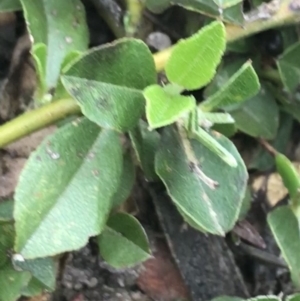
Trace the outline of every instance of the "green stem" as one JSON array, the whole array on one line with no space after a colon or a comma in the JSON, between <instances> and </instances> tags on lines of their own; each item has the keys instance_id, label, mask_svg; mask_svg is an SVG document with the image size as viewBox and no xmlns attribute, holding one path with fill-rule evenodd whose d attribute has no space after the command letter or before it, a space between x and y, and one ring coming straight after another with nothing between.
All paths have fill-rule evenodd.
<instances>
[{"instance_id":1,"label":"green stem","mask_svg":"<svg viewBox=\"0 0 300 301\"><path fill-rule=\"evenodd\" d=\"M29 112L23 114L9 122L8 122L0 127L0 148L38 130L43 128L56 122L66 117L71 115L80 114L80 108L77 104L73 99L61 99Z\"/></svg>"},{"instance_id":2,"label":"green stem","mask_svg":"<svg viewBox=\"0 0 300 301\"><path fill-rule=\"evenodd\" d=\"M0 148L31 133L56 122L67 116L79 113L80 109L75 100L69 99L63 99L44 106L40 108L24 114L9 122L1 126L0 127ZM293 0L283 0L279 9L270 19L264 20L259 20L248 23L243 27L231 25L226 25L227 35L227 42L229 43L270 28L296 23L300 21L300 13L290 9L290 6ZM118 19L114 11L108 8L108 4L114 2L110 0L104 0L102 1L92 0L100 13L105 17L113 29L117 37L124 36L124 30L119 19L116 23L116 18ZM157 53L153 57L156 65L156 69L158 72L163 70L172 50L172 47Z\"/></svg>"},{"instance_id":3,"label":"green stem","mask_svg":"<svg viewBox=\"0 0 300 301\"><path fill-rule=\"evenodd\" d=\"M295 24L300 21L300 15L299 11L292 10L290 7L295 0L282 0L279 8L275 14L271 17L267 19L261 19L253 21L246 22L243 27L230 24L226 25L226 34L227 44L235 41L266 30L272 28L288 25ZM161 51L153 56L156 62L157 71L163 71L166 62L170 56L174 46Z\"/></svg>"},{"instance_id":4,"label":"green stem","mask_svg":"<svg viewBox=\"0 0 300 301\"><path fill-rule=\"evenodd\" d=\"M126 0L127 11L126 16L125 25L125 29L128 37L129 36L135 36L143 14L144 7L145 3L144 5L141 0Z\"/></svg>"},{"instance_id":5,"label":"green stem","mask_svg":"<svg viewBox=\"0 0 300 301\"><path fill-rule=\"evenodd\" d=\"M282 81L279 73L278 70L269 68L268 69L262 70L259 72L259 76L264 79L268 80L276 84L277 85L282 86Z\"/></svg>"}]
</instances>

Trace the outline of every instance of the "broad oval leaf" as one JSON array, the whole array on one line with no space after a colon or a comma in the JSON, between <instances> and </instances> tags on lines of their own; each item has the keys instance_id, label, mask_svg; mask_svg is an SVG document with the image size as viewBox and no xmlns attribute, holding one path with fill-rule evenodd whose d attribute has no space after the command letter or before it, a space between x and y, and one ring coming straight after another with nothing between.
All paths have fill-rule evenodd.
<instances>
[{"instance_id":1,"label":"broad oval leaf","mask_svg":"<svg viewBox=\"0 0 300 301\"><path fill-rule=\"evenodd\" d=\"M238 152L232 142L228 139L220 135L215 139L233 155L238 163L237 167L233 168L229 166L199 142L195 140L189 140L183 141L177 132L174 128L169 127L164 129L161 140L161 144L155 159L155 165L156 171L166 186L169 194L176 205L184 214L189 219L198 227L209 233L223 235L233 227L238 218L246 188L248 176L245 166ZM190 157L194 157L195 162L191 162Z\"/></svg>"},{"instance_id":2,"label":"broad oval leaf","mask_svg":"<svg viewBox=\"0 0 300 301\"><path fill-rule=\"evenodd\" d=\"M236 127L241 131L251 136L256 137L264 138L268 140L273 139L276 135L278 129L279 123L279 111L278 106L273 96L269 91L262 87L260 93L246 101L237 107L229 108L231 107L223 108L229 112L234 119L236 123Z\"/></svg>"},{"instance_id":3,"label":"broad oval leaf","mask_svg":"<svg viewBox=\"0 0 300 301\"><path fill-rule=\"evenodd\" d=\"M148 87L144 91L144 96L146 100L146 114L149 125L153 129L165 126L174 123L178 119L184 115L192 110L196 105L196 99L192 96L183 96L179 94L171 94L167 92L164 88L158 85L153 85Z\"/></svg>"},{"instance_id":4,"label":"broad oval leaf","mask_svg":"<svg viewBox=\"0 0 300 301\"><path fill-rule=\"evenodd\" d=\"M9 262L5 266L1 267L0 272L0 300L3 301L15 301L21 296L22 290L22 289L26 287L30 280L31 276L29 272L19 272L15 270Z\"/></svg>"},{"instance_id":5,"label":"broad oval leaf","mask_svg":"<svg viewBox=\"0 0 300 301\"><path fill-rule=\"evenodd\" d=\"M200 108L205 111L210 111L230 105L240 103L259 93L260 85L258 77L250 62L247 62L230 78L226 84L222 86L219 90L203 102L200 104Z\"/></svg>"},{"instance_id":6,"label":"broad oval leaf","mask_svg":"<svg viewBox=\"0 0 300 301\"><path fill-rule=\"evenodd\" d=\"M130 38L123 38L109 44L94 48L82 55L64 70L65 75L106 83L114 85L138 90L142 90L148 86L156 82L156 74L154 61L151 52L145 43L139 40Z\"/></svg>"},{"instance_id":7,"label":"broad oval leaf","mask_svg":"<svg viewBox=\"0 0 300 301\"><path fill-rule=\"evenodd\" d=\"M107 129L112 129L120 132L129 130L136 126L137 122L144 112L145 102L142 92L134 89L125 88L118 86L113 86L112 84L102 83L95 81L78 78L71 76L64 76L62 80L66 89L78 102L84 115L92 121L96 123L100 126Z\"/></svg>"},{"instance_id":8,"label":"broad oval leaf","mask_svg":"<svg viewBox=\"0 0 300 301\"><path fill-rule=\"evenodd\" d=\"M291 208L287 206L280 206L268 214L267 220L272 232L285 260L289 267L294 284L298 289L300 286L300 269L299 271L300 263L300 232L299 227L296 216L294 214Z\"/></svg>"},{"instance_id":9,"label":"broad oval leaf","mask_svg":"<svg viewBox=\"0 0 300 301\"><path fill-rule=\"evenodd\" d=\"M123 213L117 213L109 218L105 229L98 238L100 253L106 262L116 268L130 267L145 260L150 257L150 253L147 236L144 230L138 221L131 215Z\"/></svg>"},{"instance_id":10,"label":"broad oval leaf","mask_svg":"<svg viewBox=\"0 0 300 301\"><path fill-rule=\"evenodd\" d=\"M170 82L174 83L188 90L193 90L198 89L208 84L212 79L216 73L216 69L220 62L226 47L225 28L222 22L216 21L201 29L198 33L187 39L182 40L175 45L170 57L166 64L165 71Z\"/></svg>"},{"instance_id":11,"label":"broad oval leaf","mask_svg":"<svg viewBox=\"0 0 300 301\"><path fill-rule=\"evenodd\" d=\"M154 62L151 53L146 45L141 41L133 39L123 39L114 43L94 49L78 59L66 72L62 79L62 81L66 89L78 102L84 115L102 127L114 129L120 131L126 131L136 126L140 117L144 112L145 103L142 90L148 86L156 83L156 74Z\"/></svg>"},{"instance_id":12,"label":"broad oval leaf","mask_svg":"<svg viewBox=\"0 0 300 301\"><path fill-rule=\"evenodd\" d=\"M285 87L290 93L294 93L299 86L300 84L300 79L299 81L300 75L300 42L299 42L286 49L285 51L279 58L277 61L277 65L279 70L282 81Z\"/></svg>"},{"instance_id":13,"label":"broad oval leaf","mask_svg":"<svg viewBox=\"0 0 300 301\"><path fill-rule=\"evenodd\" d=\"M75 50L83 51L87 49L89 36L85 18L85 13L83 4L78 0L51 1L47 0L33 1L21 0L22 5L30 33L34 40L34 44L41 43L47 45L47 53L45 77L45 82L48 89L55 87L60 73L61 64L68 51Z\"/></svg>"},{"instance_id":14,"label":"broad oval leaf","mask_svg":"<svg viewBox=\"0 0 300 301\"><path fill-rule=\"evenodd\" d=\"M90 236L98 235L104 227L111 207L111 199L118 187L122 169L122 149L119 135L115 132L108 130L102 130L95 124L84 118L72 122L60 128L51 136L46 138L36 151L32 153L26 165L21 174L15 193L15 206L14 213L16 233L15 251L27 259L50 256L67 251L77 249L85 245Z\"/></svg>"}]
</instances>

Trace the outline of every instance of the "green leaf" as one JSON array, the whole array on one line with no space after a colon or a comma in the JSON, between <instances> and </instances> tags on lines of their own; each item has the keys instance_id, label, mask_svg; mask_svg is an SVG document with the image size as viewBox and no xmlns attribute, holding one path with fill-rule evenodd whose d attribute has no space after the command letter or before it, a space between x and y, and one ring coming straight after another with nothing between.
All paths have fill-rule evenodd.
<instances>
[{"instance_id":1,"label":"green leaf","mask_svg":"<svg viewBox=\"0 0 300 301\"><path fill-rule=\"evenodd\" d=\"M212 0L221 8L225 8L236 5L237 4L241 2L243 0Z\"/></svg>"},{"instance_id":2,"label":"green leaf","mask_svg":"<svg viewBox=\"0 0 300 301\"><path fill-rule=\"evenodd\" d=\"M300 122L300 107L298 103L285 103L287 104L282 104L281 109L285 112L292 116L294 119Z\"/></svg>"},{"instance_id":3,"label":"green leaf","mask_svg":"<svg viewBox=\"0 0 300 301\"><path fill-rule=\"evenodd\" d=\"M211 129L218 132L227 137L231 137L236 134L237 130L235 123L233 124L215 124Z\"/></svg>"},{"instance_id":4,"label":"green leaf","mask_svg":"<svg viewBox=\"0 0 300 301\"><path fill-rule=\"evenodd\" d=\"M186 126L188 132L188 136L197 140L218 156L225 162L232 167L236 167L237 163L233 155L229 152L222 145L218 143L214 137L219 135L219 133L210 131L209 128L213 125L211 122L204 119L205 114L199 109L193 111L189 116L188 123ZM210 114L213 115L215 114Z\"/></svg>"},{"instance_id":5,"label":"green leaf","mask_svg":"<svg viewBox=\"0 0 300 301\"><path fill-rule=\"evenodd\" d=\"M1 0L0 5L0 12L5 12L21 10L22 8L20 1L21 0Z\"/></svg>"},{"instance_id":6,"label":"green leaf","mask_svg":"<svg viewBox=\"0 0 300 301\"><path fill-rule=\"evenodd\" d=\"M14 220L13 219L13 210L14 204L13 200L8 200L6 201L0 201L0 222L5 222Z\"/></svg>"},{"instance_id":7,"label":"green leaf","mask_svg":"<svg viewBox=\"0 0 300 301\"><path fill-rule=\"evenodd\" d=\"M248 186L246 190L245 196L244 196L241 208L239 215L239 220L242 220L246 218L247 214L249 211L251 207L252 200L253 198L250 186Z\"/></svg>"},{"instance_id":8,"label":"green leaf","mask_svg":"<svg viewBox=\"0 0 300 301\"><path fill-rule=\"evenodd\" d=\"M154 62L151 53L148 48L143 42L133 39L123 39L114 43L92 50L75 62L61 79L66 89L78 102L85 116L102 127L114 129L120 131L126 131L135 127L144 112L145 102L142 91L146 87L156 82L156 74Z\"/></svg>"},{"instance_id":9,"label":"green leaf","mask_svg":"<svg viewBox=\"0 0 300 301\"><path fill-rule=\"evenodd\" d=\"M41 43L47 45L47 54L45 80L46 86L49 89L55 87L60 73L61 64L68 51L75 50L83 51L87 49L89 36L85 18L85 13L84 8L80 0L50 1L46 0L34 1L21 0L22 5L30 34L33 36L34 44Z\"/></svg>"},{"instance_id":10,"label":"green leaf","mask_svg":"<svg viewBox=\"0 0 300 301\"><path fill-rule=\"evenodd\" d=\"M71 68L74 64L75 63L80 60L81 57L86 54L82 52L77 50L72 50L74 51L70 51L65 57L62 63L61 68L61 73L64 74Z\"/></svg>"},{"instance_id":11,"label":"green leaf","mask_svg":"<svg viewBox=\"0 0 300 301\"><path fill-rule=\"evenodd\" d=\"M293 119L291 115L282 112L280 118L280 126L277 134L274 140L270 143L276 150L280 152L285 153L290 138L293 125ZM274 166L274 156L270 155L263 147L260 147L258 151L255 155L252 162L251 161L248 167L250 169L257 169L261 171L266 171Z\"/></svg>"},{"instance_id":12,"label":"green leaf","mask_svg":"<svg viewBox=\"0 0 300 301\"><path fill-rule=\"evenodd\" d=\"M22 289L26 287L31 277L30 273L26 272L18 272L14 270L10 263L7 263L5 266L1 267L0 272L0 300L3 301L16 301L21 295Z\"/></svg>"},{"instance_id":13,"label":"green leaf","mask_svg":"<svg viewBox=\"0 0 300 301\"><path fill-rule=\"evenodd\" d=\"M300 272L299 268L300 264L300 235L299 226L296 218L293 212L290 207L286 206L281 206L269 213L267 219L272 232L285 260L287 263L290 270L293 282L296 287L300 288Z\"/></svg>"},{"instance_id":14,"label":"green leaf","mask_svg":"<svg viewBox=\"0 0 300 301\"><path fill-rule=\"evenodd\" d=\"M242 39L236 40L233 42L228 42L226 46L226 52L240 54L248 54L253 48L253 36L250 36L250 37Z\"/></svg>"},{"instance_id":15,"label":"green leaf","mask_svg":"<svg viewBox=\"0 0 300 301\"><path fill-rule=\"evenodd\" d=\"M216 21L201 29L198 33L187 39L182 40L176 44L168 61L165 68L166 74L170 82L177 84L188 90L196 90L208 84L215 75L216 69L220 62L226 47L225 30L223 23Z\"/></svg>"},{"instance_id":16,"label":"green leaf","mask_svg":"<svg viewBox=\"0 0 300 301\"><path fill-rule=\"evenodd\" d=\"M293 26L288 26L280 28L280 33L282 37L283 43L283 48L286 49L296 43L298 40L297 30L295 26L291 25Z\"/></svg>"},{"instance_id":17,"label":"green leaf","mask_svg":"<svg viewBox=\"0 0 300 301\"><path fill-rule=\"evenodd\" d=\"M241 5L239 4L225 8L220 14L220 8L217 4L212 1L202 0L159 0L161 1L153 0L146 0L147 8L156 13L160 13L170 6L172 4L182 6L186 9L198 12L213 17L217 17L228 22L241 25L243 22L243 18Z\"/></svg>"},{"instance_id":18,"label":"green leaf","mask_svg":"<svg viewBox=\"0 0 300 301\"><path fill-rule=\"evenodd\" d=\"M297 88L299 87L300 67L300 42L299 42L286 49L285 51L279 58L277 61L277 65L279 70L282 81L285 87L290 93L294 93Z\"/></svg>"},{"instance_id":19,"label":"green leaf","mask_svg":"<svg viewBox=\"0 0 300 301\"><path fill-rule=\"evenodd\" d=\"M152 55L146 44L139 40L130 38L124 38L109 44L94 48L87 52L76 60L67 70L63 70L67 75L110 84L134 89L141 90L152 84L156 83L156 74L154 62Z\"/></svg>"},{"instance_id":20,"label":"green leaf","mask_svg":"<svg viewBox=\"0 0 300 301\"><path fill-rule=\"evenodd\" d=\"M159 1L155 0L146 0L145 2L148 9L155 13L161 13L171 5L170 0L163 0Z\"/></svg>"},{"instance_id":21,"label":"green leaf","mask_svg":"<svg viewBox=\"0 0 300 301\"><path fill-rule=\"evenodd\" d=\"M211 111L218 108L225 107L229 105L240 103L252 97L258 93L260 88L259 80L256 73L251 64L251 62L247 62L233 75L225 85L214 94L210 97L200 104L200 108L205 111Z\"/></svg>"},{"instance_id":22,"label":"green leaf","mask_svg":"<svg viewBox=\"0 0 300 301\"><path fill-rule=\"evenodd\" d=\"M84 118L75 121L60 128L52 135L46 138L36 151L32 153L26 165L21 174L15 193L15 203L14 216L17 236L14 249L26 259L32 259L38 257L46 257L67 251L77 249L85 245L90 236L98 235L105 226L106 220L112 205L110 200L118 188L122 169L122 150L118 133L108 130L101 130L98 126Z\"/></svg>"},{"instance_id":23,"label":"green leaf","mask_svg":"<svg viewBox=\"0 0 300 301\"><path fill-rule=\"evenodd\" d=\"M31 297L41 295L46 289L44 285L39 281L35 278L33 277L28 284L22 291L22 296Z\"/></svg>"},{"instance_id":24,"label":"green leaf","mask_svg":"<svg viewBox=\"0 0 300 301\"><path fill-rule=\"evenodd\" d=\"M207 232L214 234L223 235L232 228L238 218L246 188L248 176L245 166L238 152L232 142L228 139L220 135L215 139L234 156L238 163L236 168L231 167L219 158L198 141L185 139L177 133L174 128L169 127L164 129L162 136L160 147L156 155L155 162L156 171L166 186L169 194L176 205L190 220L200 228Z\"/></svg>"},{"instance_id":25,"label":"green leaf","mask_svg":"<svg viewBox=\"0 0 300 301\"><path fill-rule=\"evenodd\" d=\"M211 300L212 301L245 301L247 300L238 297L224 296L221 296L217 297Z\"/></svg>"},{"instance_id":26,"label":"green leaf","mask_svg":"<svg viewBox=\"0 0 300 301\"><path fill-rule=\"evenodd\" d=\"M144 175L148 181L152 181L158 179L158 177L155 172L154 166L154 162L155 154L158 148L160 137L159 133L156 131L149 131L147 123L140 119L139 126L129 132L130 138L138 161L143 171Z\"/></svg>"},{"instance_id":27,"label":"green leaf","mask_svg":"<svg viewBox=\"0 0 300 301\"><path fill-rule=\"evenodd\" d=\"M248 299L246 300L249 301L282 301L281 298L273 295L269 295L265 296L260 296Z\"/></svg>"},{"instance_id":28,"label":"green leaf","mask_svg":"<svg viewBox=\"0 0 300 301\"><path fill-rule=\"evenodd\" d=\"M62 80L66 89L78 102L84 115L92 121L96 123L100 126L107 129L112 129L120 132L129 130L135 126L143 113L145 104L142 92L138 90L125 88L95 81L78 78L70 76L64 76Z\"/></svg>"},{"instance_id":29,"label":"green leaf","mask_svg":"<svg viewBox=\"0 0 300 301\"><path fill-rule=\"evenodd\" d=\"M147 119L151 129L162 127L173 123L181 117L185 115L193 109L196 105L196 99L192 96L184 96L177 94L172 95L159 85L153 85L148 87L144 91L144 96L146 100L146 113Z\"/></svg>"},{"instance_id":30,"label":"green leaf","mask_svg":"<svg viewBox=\"0 0 300 301\"><path fill-rule=\"evenodd\" d=\"M12 223L0 223L0 271L2 267L8 260L8 251L11 251L13 248L15 236L15 233L14 228Z\"/></svg>"},{"instance_id":31,"label":"green leaf","mask_svg":"<svg viewBox=\"0 0 300 301\"><path fill-rule=\"evenodd\" d=\"M51 258L39 258L31 260L17 260L19 256L14 256L13 259L13 264L16 269L17 270L26 271L30 272L32 276L42 284L48 290L52 291L55 289L56 279L56 268L54 260Z\"/></svg>"},{"instance_id":32,"label":"green leaf","mask_svg":"<svg viewBox=\"0 0 300 301\"><path fill-rule=\"evenodd\" d=\"M224 109L229 112L234 119L236 123L236 127L241 131L249 135L254 137L258 137L268 139L273 139L276 135L279 123L279 113L278 106L273 96L269 91L264 88L262 88L258 95L255 96L245 102L237 108L232 108L228 107Z\"/></svg>"},{"instance_id":33,"label":"green leaf","mask_svg":"<svg viewBox=\"0 0 300 301\"><path fill-rule=\"evenodd\" d=\"M224 57L221 63L215 76L210 84L205 88L204 93L204 98L208 98L212 96L213 94L218 92L224 86L225 86L230 79L234 74L240 70L245 63L245 59L243 58L237 58L234 60Z\"/></svg>"},{"instance_id":34,"label":"green leaf","mask_svg":"<svg viewBox=\"0 0 300 301\"><path fill-rule=\"evenodd\" d=\"M46 75L47 55L47 46L43 43L37 43L33 45L31 53L34 60L38 78L38 85L36 93L38 99L42 98L47 91L47 86L45 81L46 79Z\"/></svg>"},{"instance_id":35,"label":"green leaf","mask_svg":"<svg viewBox=\"0 0 300 301\"><path fill-rule=\"evenodd\" d=\"M62 75L69 70L70 66L74 64L77 60L78 61L83 54L82 52L76 51L72 51L68 53L64 59L61 66L61 73ZM70 95L66 90L62 82L61 76L60 78L57 85L54 96L53 95L53 100L54 100L71 97L70 96Z\"/></svg>"},{"instance_id":36,"label":"green leaf","mask_svg":"<svg viewBox=\"0 0 300 301\"><path fill-rule=\"evenodd\" d=\"M135 168L134 163L131 156L131 152L127 151L124 155L123 160L123 166L122 173L120 179L120 183L118 189L115 193L112 199L113 208L114 207L121 205L123 202L127 200L130 195L136 179Z\"/></svg>"},{"instance_id":37,"label":"green leaf","mask_svg":"<svg viewBox=\"0 0 300 301\"><path fill-rule=\"evenodd\" d=\"M100 253L106 262L107 262L112 266L116 268L122 268L132 266L145 260L150 257L150 252L146 233L140 224L133 216L123 213L117 213L109 218L105 229L98 238Z\"/></svg>"},{"instance_id":38,"label":"green leaf","mask_svg":"<svg viewBox=\"0 0 300 301\"><path fill-rule=\"evenodd\" d=\"M199 126L201 126L205 128L207 126L209 127L215 124L231 124L235 123L234 119L232 118L230 114L226 113L218 113L202 112L199 108L197 111L198 116L198 120Z\"/></svg>"},{"instance_id":39,"label":"green leaf","mask_svg":"<svg viewBox=\"0 0 300 301\"><path fill-rule=\"evenodd\" d=\"M291 295L286 297L286 301L300 301L300 294L293 294L295 295Z\"/></svg>"},{"instance_id":40,"label":"green leaf","mask_svg":"<svg viewBox=\"0 0 300 301\"><path fill-rule=\"evenodd\" d=\"M218 144L217 140L213 137L219 135L218 133L214 132L209 133L200 127L198 127L198 129L192 133L191 132L191 137L192 137L197 140L201 143L225 162L230 166L232 167L236 167L237 166L237 162L234 156L224 147L219 143Z\"/></svg>"}]
</instances>

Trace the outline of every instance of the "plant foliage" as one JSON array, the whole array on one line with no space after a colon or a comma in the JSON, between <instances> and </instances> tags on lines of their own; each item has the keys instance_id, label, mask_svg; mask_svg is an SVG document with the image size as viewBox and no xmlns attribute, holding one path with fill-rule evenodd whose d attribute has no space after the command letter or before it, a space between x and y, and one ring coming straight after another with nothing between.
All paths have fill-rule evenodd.
<instances>
[{"instance_id":1,"label":"plant foliage","mask_svg":"<svg viewBox=\"0 0 300 301\"><path fill-rule=\"evenodd\" d=\"M136 177L136 167L140 168L148 181L161 181L174 204L186 222L199 231L215 235L224 236L231 231L240 217L245 215L245 206L248 178L247 164L230 137L238 131L256 139L266 139L279 150L273 152L273 157L260 148L260 156L249 165L260 170L275 166L290 194L290 203L268 213L268 223L291 273L295 286L300 288L300 179L291 162L285 155L281 141L288 138L291 132L293 118L300 121L300 111L297 102L287 102L286 97L296 93L299 85L299 42L292 41L281 55L275 59L278 70L276 79L284 89L277 90L276 86L260 79L258 75L265 74L261 67L255 63L259 58L243 54L238 60L230 61L226 60L228 33L228 23L242 24L242 0L181 0L145 1L146 6L154 12L160 12L174 4L218 20L205 19L210 23L174 45L165 66L166 84L158 83L153 56L145 42L134 38L122 38L110 44L88 49L88 31L83 4L78 0L50 1L0 1L0 11L11 11L23 9L28 28L33 43L31 51L38 77L38 85L35 97L38 104L43 105L46 100L54 103L61 98L72 99L80 108L83 116L66 121L31 154L21 174L13 199L0 202L0 301L14 301L22 295L33 296L45 291L54 291L57 272L57 258L62 253L80 249L92 237L96 237L101 257L115 268L133 266L149 258L151 253L146 233L136 218L120 209L131 193ZM237 301L243 299L221 296L214 301ZM251 298L255 300L282 300L275 296ZM291 295L287 300L296 301L299 295ZM240 48L236 43L231 49ZM201 91L201 97L194 91Z\"/></svg>"}]
</instances>

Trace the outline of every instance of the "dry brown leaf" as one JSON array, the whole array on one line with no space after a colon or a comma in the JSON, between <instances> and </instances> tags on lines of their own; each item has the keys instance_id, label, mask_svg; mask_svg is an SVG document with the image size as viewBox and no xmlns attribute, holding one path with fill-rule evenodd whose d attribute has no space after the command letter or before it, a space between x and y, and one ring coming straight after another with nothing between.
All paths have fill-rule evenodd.
<instances>
[{"instance_id":1,"label":"dry brown leaf","mask_svg":"<svg viewBox=\"0 0 300 301\"><path fill-rule=\"evenodd\" d=\"M273 207L280 201L287 196L288 192L284 185L280 175L276 172L273 173L269 175L261 175L257 177L253 180L252 187L253 191L256 193L262 190L266 192L266 199L268 203L271 207ZM298 162L293 162L293 164L298 172L300 177L300 163Z\"/></svg>"},{"instance_id":2,"label":"dry brown leaf","mask_svg":"<svg viewBox=\"0 0 300 301\"><path fill-rule=\"evenodd\" d=\"M148 296L156 300L170 301L174 301L178 299L190 299L189 296L188 290L184 283L176 265L174 264L169 251L165 243L161 240L156 239L155 244L155 249L153 252L154 257L150 259L143 264L144 268L141 272L137 281L137 284L141 290L145 292Z\"/></svg>"}]
</instances>

